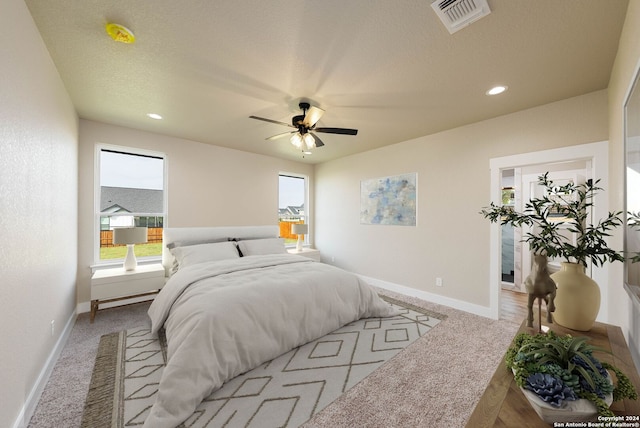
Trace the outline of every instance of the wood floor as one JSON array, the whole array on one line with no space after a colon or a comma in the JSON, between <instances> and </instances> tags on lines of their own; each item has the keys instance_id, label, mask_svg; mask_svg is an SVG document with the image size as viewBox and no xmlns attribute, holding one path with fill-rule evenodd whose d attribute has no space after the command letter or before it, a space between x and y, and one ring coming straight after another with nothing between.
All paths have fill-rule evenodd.
<instances>
[{"instance_id":1,"label":"wood floor","mask_svg":"<svg viewBox=\"0 0 640 428\"><path fill-rule=\"evenodd\" d=\"M528 294L502 289L501 292L501 298L500 319L508 320L520 324L527 316L527 304ZM538 316L537 301L534 305L534 319L537 320ZM546 307L543 302L542 309L542 316L544 320L546 317Z\"/></svg>"}]
</instances>

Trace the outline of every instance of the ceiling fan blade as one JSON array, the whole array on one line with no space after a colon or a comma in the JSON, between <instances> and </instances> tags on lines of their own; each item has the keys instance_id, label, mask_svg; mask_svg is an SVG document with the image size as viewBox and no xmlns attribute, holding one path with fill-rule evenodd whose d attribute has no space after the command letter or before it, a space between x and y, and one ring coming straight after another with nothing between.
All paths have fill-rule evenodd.
<instances>
[{"instance_id":1,"label":"ceiling fan blade","mask_svg":"<svg viewBox=\"0 0 640 428\"><path fill-rule=\"evenodd\" d=\"M308 128L313 127L324 114L324 110L317 107L311 106L306 112L304 117L303 124Z\"/></svg>"},{"instance_id":2,"label":"ceiling fan blade","mask_svg":"<svg viewBox=\"0 0 640 428\"><path fill-rule=\"evenodd\" d=\"M281 125L294 128L293 127L291 124L290 124L278 121L260 117L254 116L249 116L249 118L250 118L267 122Z\"/></svg>"},{"instance_id":3,"label":"ceiling fan blade","mask_svg":"<svg viewBox=\"0 0 640 428\"><path fill-rule=\"evenodd\" d=\"M358 130L356 129L340 128L333 128L323 127L321 128L315 128L314 131L319 132L338 134L349 135L357 135Z\"/></svg>"},{"instance_id":4,"label":"ceiling fan blade","mask_svg":"<svg viewBox=\"0 0 640 428\"><path fill-rule=\"evenodd\" d=\"M315 141L315 147L320 147L324 146L324 144L320 139L318 136L311 132L308 133L310 134L314 137Z\"/></svg>"},{"instance_id":5,"label":"ceiling fan blade","mask_svg":"<svg viewBox=\"0 0 640 428\"><path fill-rule=\"evenodd\" d=\"M289 131L291 132L287 132L279 134L274 135L270 137L266 138L266 140L273 140L281 138L292 134L298 131Z\"/></svg>"}]
</instances>

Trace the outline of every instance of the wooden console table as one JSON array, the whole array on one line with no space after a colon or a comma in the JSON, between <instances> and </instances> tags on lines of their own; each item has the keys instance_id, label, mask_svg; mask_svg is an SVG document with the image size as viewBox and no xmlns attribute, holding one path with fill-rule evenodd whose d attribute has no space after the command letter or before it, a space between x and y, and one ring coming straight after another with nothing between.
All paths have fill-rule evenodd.
<instances>
[{"instance_id":1,"label":"wooden console table","mask_svg":"<svg viewBox=\"0 0 640 428\"><path fill-rule=\"evenodd\" d=\"M512 374L507 368L503 358L497 369L466 425L468 428L489 427L550 427L539 418L516 383ZM570 334L574 336L585 336L590 338L588 343L609 350L613 354L601 353L594 354L602 361L606 361L622 370L630 379L640 394L640 378L634 364L620 327L597 322L590 332L580 332L564 328L555 324L547 324L553 331L560 335ZM640 400L632 400L626 399L612 403L611 410L617 415L640 416ZM525 332L535 334L536 329L526 327L526 319L521 326L518 333ZM593 421L598 421L596 416Z\"/></svg>"}]
</instances>

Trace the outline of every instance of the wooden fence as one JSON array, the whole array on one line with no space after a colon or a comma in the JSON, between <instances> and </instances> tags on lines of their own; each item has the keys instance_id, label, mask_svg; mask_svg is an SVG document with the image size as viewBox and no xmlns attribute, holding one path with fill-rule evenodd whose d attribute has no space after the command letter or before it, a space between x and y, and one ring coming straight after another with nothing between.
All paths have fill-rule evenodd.
<instances>
[{"instance_id":1,"label":"wooden fence","mask_svg":"<svg viewBox=\"0 0 640 428\"><path fill-rule=\"evenodd\" d=\"M280 221L279 224L280 231L279 231L281 239L282 238L283 238L291 240L297 240L298 235L291 233L291 228L293 224L301 224L305 222L301 221Z\"/></svg>"},{"instance_id":2,"label":"wooden fence","mask_svg":"<svg viewBox=\"0 0 640 428\"><path fill-rule=\"evenodd\" d=\"M163 228L147 228L147 243L162 243L162 236ZM113 230L104 230L100 232L100 247L110 247L121 246L119 245L113 245Z\"/></svg>"},{"instance_id":3,"label":"wooden fence","mask_svg":"<svg viewBox=\"0 0 640 428\"><path fill-rule=\"evenodd\" d=\"M297 235L291 232L291 228L293 224L298 224L305 223L302 221L279 221L279 229L280 237L291 240L297 240ZM147 243L162 243L162 234L163 228L148 228L147 235ZM113 230L100 231L100 247L110 247L119 246L113 244Z\"/></svg>"}]
</instances>

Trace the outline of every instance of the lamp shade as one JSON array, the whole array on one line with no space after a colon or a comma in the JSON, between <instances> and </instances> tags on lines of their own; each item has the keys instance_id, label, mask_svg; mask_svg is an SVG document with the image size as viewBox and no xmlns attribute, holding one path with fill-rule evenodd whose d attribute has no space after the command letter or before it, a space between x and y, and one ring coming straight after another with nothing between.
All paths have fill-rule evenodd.
<instances>
[{"instance_id":1,"label":"lamp shade","mask_svg":"<svg viewBox=\"0 0 640 428\"><path fill-rule=\"evenodd\" d=\"M128 228L113 228L113 244L132 244L147 243L147 227L130 227Z\"/></svg>"},{"instance_id":2,"label":"lamp shade","mask_svg":"<svg viewBox=\"0 0 640 428\"><path fill-rule=\"evenodd\" d=\"M313 136L311 134L307 133L303 135L303 140L308 150L313 149L311 148L315 147L315 140Z\"/></svg>"},{"instance_id":3,"label":"lamp shade","mask_svg":"<svg viewBox=\"0 0 640 428\"><path fill-rule=\"evenodd\" d=\"M295 147L300 148L301 148L303 143L303 139L302 135L298 132L297 132L291 137L290 141Z\"/></svg>"},{"instance_id":4,"label":"lamp shade","mask_svg":"<svg viewBox=\"0 0 640 428\"><path fill-rule=\"evenodd\" d=\"M299 235L303 235L308 233L308 225L306 224L293 224L291 229L293 234Z\"/></svg>"}]
</instances>

